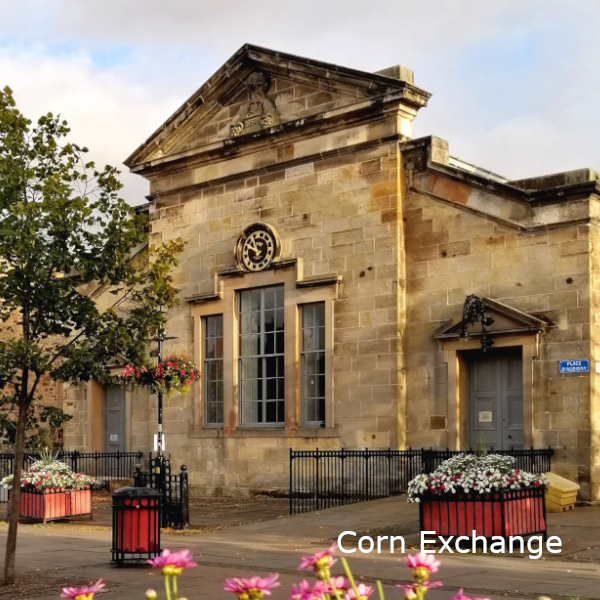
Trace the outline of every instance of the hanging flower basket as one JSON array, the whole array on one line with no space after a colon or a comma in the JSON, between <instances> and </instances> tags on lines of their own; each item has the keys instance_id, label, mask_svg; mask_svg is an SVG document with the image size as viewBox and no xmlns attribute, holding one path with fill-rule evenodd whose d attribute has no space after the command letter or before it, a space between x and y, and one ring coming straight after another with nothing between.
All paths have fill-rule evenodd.
<instances>
[{"instance_id":1,"label":"hanging flower basket","mask_svg":"<svg viewBox=\"0 0 600 600\"><path fill-rule=\"evenodd\" d=\"M40 460L33 463L31 467L23 472L21 476L21 490L19 510L19 516L39 520L43 522L77 516L92 514L91 487L95 480L91 477L81 473L74 473L66 463L56 460ZM7 489L12 490L14 477L10 475L2 480L1 484Z\"/></svg>"},{"instance_id":2,"label":"hanging flower basket","mask_svg":"<svg viewBox=\"0 0 600 600\"><path fill-rule=\"evenodd\" d=\"M200 380L200 374L196 366L190 361L183 357L170 357L154 367L145 366L135 367L127 364L120 378L124 385L132 387L148 387L153 394L162 393L168 400L178 393L184 395L188 392L194 381Z\"/></svg>"},{"instance_id":3,"label":"hanging flower basket","mask_svg":"<svg viewBox=\"0 0 600 600\"><path fill-rule=\"evenodd\" d=\"M434 531L437 535L472 536L475 530L476 535L488 538L495 536L508 537L514 535L546 534L545 492L546 476L524 472L514 468L515 461L514 457L493 455L483 456L459 455L442 463L433 473L418 475L409 483L408 500L420 503L420 526L422 531Z\"/></svg>"}]
</instances>

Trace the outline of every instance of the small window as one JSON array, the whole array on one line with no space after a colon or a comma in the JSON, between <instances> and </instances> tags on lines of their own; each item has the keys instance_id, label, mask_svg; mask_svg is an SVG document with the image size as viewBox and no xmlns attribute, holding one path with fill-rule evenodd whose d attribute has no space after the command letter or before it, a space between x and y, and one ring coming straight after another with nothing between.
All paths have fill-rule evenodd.
<instances>
[{"instance_id":1,"label":"small window","mask_svg":"<svg viewBox=\"0 0 600 600\"><path fill-rule=\"evenodd\" d=\"M324 427L325 423L325 302L302 305L301 310L302 343L301 350L301 394L302 416L303 425L318 427Z\"/></svg>"},{"instance_id":2,"label":"small window","mask_svg":"<svg viewBox=\"0 0 600 600\"><path fill-rule=\"evenodd\" d=\"M203 373L204 385L204 412L205 426L222 426L223 422L223 315L204 317L204 369Z\"/></svg>"}]
</instances>

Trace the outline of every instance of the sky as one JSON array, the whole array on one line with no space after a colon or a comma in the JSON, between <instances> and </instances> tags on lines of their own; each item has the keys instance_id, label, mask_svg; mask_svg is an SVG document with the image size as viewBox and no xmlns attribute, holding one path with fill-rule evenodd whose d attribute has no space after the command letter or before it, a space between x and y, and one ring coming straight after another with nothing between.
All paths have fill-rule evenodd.
<instances>
[{"instance_id":1,"label":"sky","mask_svg":"<svg viewBox=\"0 0 600 600\"><path fill-rule=\"evenodd\" d=\"M593 0L484 0L129 0L0 0L0 87L11 86L19 108L32 120L48 112L58 113L70 123L72 141L90 147L90 157L100 165L109 164L122 168L123 197L132 204L143 202L149 188L143 178L129 173L121 163L245 42L370 72L400 63L415 72L415 84L433 94L428 107L420 111L414 123L414 137L436 135L450 141L450 154L514 179L585 167L600 169L600 153L597 142L600 132L600 36L597 31L600 3Z\"/></svg>"}]
</instances>

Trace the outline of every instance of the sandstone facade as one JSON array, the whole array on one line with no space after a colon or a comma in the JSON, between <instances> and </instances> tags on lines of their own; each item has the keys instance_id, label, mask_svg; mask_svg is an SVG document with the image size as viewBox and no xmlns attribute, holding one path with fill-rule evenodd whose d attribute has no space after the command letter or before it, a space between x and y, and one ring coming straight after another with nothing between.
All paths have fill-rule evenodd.
<instances>
[{"instance_id":1,"label":"sandstone facade","mask_svg":"<svg viewBox=\"0 0 600 600\"><path fill-rule=\"evenodd\" d=\"M165 409L166 448L179 463L186 463L195 493L238 494L287 488L289 448L402 448L410 446L465 448L470 442L468 363L480 352L480 325L468 325L469 337L460 336L464 299L473 294L487 301L495 323L489 327L495 349L518 349L522 371L522 442L524 446L555 447L554 470L581 483L584 497L600 497L599 410L593 364L600 356L595 306L598 296L597 175L588 170L512 182L451 157L445 141L435 138L411 140L411 122L430 95L414 86L411 72L399 66L372 75L245 45L125 163L150 181L150 243L181 237L187 244L174 279L181 290L182 304L169 316L167 352L192 356L207 378L205 343L207 317L222 316L222 424L206 422L207 388L203 384ZM267 426L248 426L241 414L240 296L241 292L283 285L285 325L285 419ZM324 307L324 409L321 427L303 420L302 307L316 303ZM102 390L92 384L68 391L67 407L77 415L68 428L67 444L82 450L101 449ZM247 227L268 223L279 235L280 255L268 269L254 273L241 266L234 249ZM156 400L140 392L126 396L127 449L150 451L156 420ZM559 375L558 360L590 359L593 372Z\"/></svg>"}]
</instances>

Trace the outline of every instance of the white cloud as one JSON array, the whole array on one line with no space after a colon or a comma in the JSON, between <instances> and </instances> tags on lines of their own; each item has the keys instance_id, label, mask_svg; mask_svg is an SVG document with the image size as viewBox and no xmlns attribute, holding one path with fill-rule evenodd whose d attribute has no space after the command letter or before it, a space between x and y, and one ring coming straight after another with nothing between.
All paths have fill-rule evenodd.
<instances>
[{"instance_id":1,"label":"white cloud","mask_svg":"<svg viewBox=\"0 0 600 600\"><path fill-rule=\"evenodd\" d=\"M393 0L277 0L75 0L0 0L0 84L13 87L20 107L32 118L49 110L61 113L73 127L73 139L90 147L98 163L119 164L245 42L371 71L400 62L415 71L415 83L434 93L430 106L417 116L415 135L436 134L449 140L452 154L513 178L586 166L600 168L596 139L600 128L596 105L600 95L600 37L595 33L600 3L573 3L566 0L489 0ZM147 191L147 183L139 177L123 173L124 197L135 204Z\"/></svg>"},{"instance_id":2,"label":"white cloud","mask_svg":"<svg viewBox=\"0 0 600 600\"><path fill-rule=\"evenodd\" d=\"M125 185L122 196L133 204L139 203L147 192L147 184L141 177L130 174L120 163L177 107L181 99L170 93L157 97L151 88L129 80L124 72L99 69L93 65L88 54L83 51L61 57L47 56L41 48L23 52L0 52L0 86L9 85L13 91L19 108L26 116L35 121L39 116L48 112L59 114L68 121L71 128L71 140L90 149L90 158L100 166L110 164L123 168L122 179Z\"/></svg>"}]
</instances>

